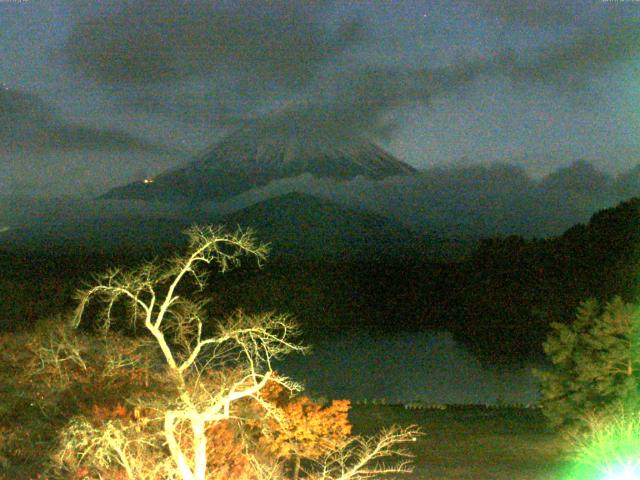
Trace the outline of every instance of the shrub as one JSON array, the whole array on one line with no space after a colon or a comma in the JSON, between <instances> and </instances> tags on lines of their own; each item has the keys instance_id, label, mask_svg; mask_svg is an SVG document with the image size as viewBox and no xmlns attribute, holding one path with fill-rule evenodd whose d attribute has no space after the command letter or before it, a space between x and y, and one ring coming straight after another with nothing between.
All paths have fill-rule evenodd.
<instances>
[{"instance_id":1,"label":"shrub","mask_svg":"<svg viewBox=\"0 0 640 480\"><path fill-rule=\"evenodd\" d=\"M347 400L333 400L330 405L324 406L308 397L304 396L293 396L291 392L285 389L278 382L270 382L261 393L262 399L274 405L280 412L280 422L271 419L267 429L263 429L260 438L260 442L265 450L277 458L287 460L293 465L293 479L298 479L301 459L318 460L324 454L343 447L346 443L351 432L351 426L348 420L348 413L351 403Z\"/></svg>"}]
</instances>

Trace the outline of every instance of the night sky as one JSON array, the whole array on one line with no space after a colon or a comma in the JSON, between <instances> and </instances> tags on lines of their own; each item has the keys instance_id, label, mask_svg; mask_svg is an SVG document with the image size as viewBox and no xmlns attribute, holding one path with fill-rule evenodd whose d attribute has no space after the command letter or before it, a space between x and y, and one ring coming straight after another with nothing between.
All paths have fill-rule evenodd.
<instances>
[{"instance_id":1,"label":"night sky","mask_svg":"<svg viewBox=\"0 0 640 480\"><path fill-rule=\"evenodd\" d=\"M0 191L4 194L54 195L102 193L105 189L182 163L232 129L251 119L367 134L416 168L506 159L526 166L531 174L540 174L582 157L611 174L633 167L640 155L640 72L640 3L631 1L538 1L534 0L270 2L147 0L89 2L70 0L0 0Z\"/></svg>"}]
</instances>

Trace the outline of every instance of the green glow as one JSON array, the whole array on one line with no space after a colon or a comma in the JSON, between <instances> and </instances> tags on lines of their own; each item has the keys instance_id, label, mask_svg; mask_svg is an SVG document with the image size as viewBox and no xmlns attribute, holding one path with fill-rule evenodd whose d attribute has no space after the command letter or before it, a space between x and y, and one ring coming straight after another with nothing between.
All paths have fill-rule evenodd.
<instances>
[{"instance_id":1,"label":"green glow","mask_svg":"<svg viewBox=\"0 0 640 480\"><path fill-rule=\"evenodd\" d=\"M640 468L637 463L627 463L620 466L607 473L603 480L640 480Z\"/></svg>"},{"instance_id":2,"label":"green glow","mask_svg":"<svg viewBox=\"0 0 640 480\"><path fill-rule=\"evenodd\" d=\"M565 480L640 480L640 412L625 413L621 412L608 421L598 421L594 420L590 421L591 430L588 434L575 440L575 462Z\"/></svg>"}]
</instances>

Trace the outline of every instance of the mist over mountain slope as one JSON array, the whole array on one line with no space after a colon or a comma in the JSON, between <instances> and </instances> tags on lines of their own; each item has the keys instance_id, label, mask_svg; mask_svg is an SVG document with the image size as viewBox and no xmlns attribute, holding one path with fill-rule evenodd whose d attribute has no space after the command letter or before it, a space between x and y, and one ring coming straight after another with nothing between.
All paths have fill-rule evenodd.
<instances>
[{"instance_id":1,"label":"mist over mountain slope","mask_svg":"<svg viewBox=\"0 0 640 480\"><path fill-rule=\"evenodd\" d=\"M614 177L599 171L586 162L576 162L538 179L531 178L522 167L506 164L494 164L447 168L434 168L409 175L391 177L375 180L360 176L340 181L330 178L318 178L308 173L289 178L274 180L263 186L251 189L224 201L147 201L139 199L99 199L74 197L50 199L0 196L0 227L10 229L0 233L0 243L27 241L31 242L37 237L54 236L69 238L86 228L95 230L94 238L117 242L118 232L141 244L153 239L179 238L181 228L195 222L214 222L259 203L292 193L299 193L333 203L335 208L374 214L394 222L405 231L410 230L424 236L467 243L498 235L518 235L528 238L543 238L559 235L578 223L587 223L593 213L640 194L640 166ZM291 233L297 219L292 218L290 225L280 222L279 227ZM231 223L246 226L239 212ZM330 225L347 225L334 219L324 225L327 230ZM304 208L298 208L294 216L305 216ZM266 231L264 222L258 222L259 230ZM255 212L248 219L259 219ZM109 225L120 225L111 231ZM444 251L453 246L445 244ZM154 221L160 225L152 227Z\"/></svg>"},{"instance_id":2,"label":"mist over mountain slope","mask_svg":"<svg viewBox=\"0 0 640 480\"><path fill-rule=\"evenodd\" d=\"M523 167L506 164L494 164L447 168L435 168L419 172L409 176L388 178L376 181L363 178L356 178L347 182L336 182L329 179L318 179L308 175L273 182L265 187L247 192L221 204L203 203L201 208L242 208L258 201L296 191L324 198L351 208L356 207L393 218L418 231L436 232L443 237L462 239L476 239L498 235L521 235L528 238L558 235L575 224L587 222L594 212L606 208L640 193L640 181L637 172L631 171L614 178L598 171L589 164L577 162L537 180L528 176Z\"/></svg>"},{"instance_id":3,"label":"mist over mountain slope","mask_svg":"<svg viewBox=\"0 0 640 480\"><path fill-rule=\"evenodd\" d=\"M619 294L628 302L639 298L640 199L636 198L593 214L589 222L573 226L561 235L544 239L525 239L519 236L501 236L480 241L478 247L463 259L434 261L431 238L413 234L398 223L366 212L349 210L328 201L298 194L291 194L262 202L223 217L199 217L200 222L222 223L232 230L237 224L256 228L259 240L272 242L272 252L265 267L242 269L217 278L215 286L205 294L212 297L212 316L219 319L241 307L248 312L278 311L294 313L310 336L354 328L381 332L448 330L455 341L488 362L539 356L551 322L571 322L580 302L592 296L604 302ZM0 257L7 272L27 287L29 283L19 265L28 265L34 282L43 282L45 290L62 285L76 289L81 275L103 270L105 265L118 256L133 264L141 258L169 253L152 249L164 245L174 250L185 239L178 232L188 224L179 218L129 217L79 222L63 229L59 225L0 231ZM39 297L48 300L48 293Z\"/></svg>"}]
</instances>

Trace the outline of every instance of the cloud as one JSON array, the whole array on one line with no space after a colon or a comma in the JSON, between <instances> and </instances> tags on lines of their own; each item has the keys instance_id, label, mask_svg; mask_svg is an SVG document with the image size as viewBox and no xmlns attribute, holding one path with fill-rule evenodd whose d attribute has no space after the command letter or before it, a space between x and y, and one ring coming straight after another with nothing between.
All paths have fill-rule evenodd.
<instances>
[{"instance_id":1,"label":"cloud","mask_svg":"<svg viewBox=\"0 0 640 480\"><path fill-rule=\"evenodd\" d=\"M590 78L619 63L632 60L640 54L640 29L627 22L608 24L585 30L564 41L536 50L529 50L519 54L511 52L498 52L495 56L458 61L441 67L367 66L347 69L316 79L309 93L267 113L256 114L251 108L243 115L216 108L215 122L217 126L232 128L248 123L259 123L263 129L303 133L307 135L344 136L363 134L379 138L390 138L402 121L399 115L403 107L414 104L428 105L435 98L463 94L482 84L483 79L501 77L509 79L521 87L539 84L552 85L567 93L582 95L584 87Z\"/></svg>"},{"instance_id":2,"label":"cloud","mask_svg":"<svg viewBox=\"0 0 640 480\"><path fill-rule=\"evenodd\" d=\"M552 25L555 35L541 35L549 41L544 48L532 48L518 51L498 50L485 57L455 59L449 64L435 66L426 59L418 59L411 65L377 64L367 52L385 49L384 40L369 37L362 21L344 20L331 29L321 23L323 13L331 10L332 2L277 1L259 4L243 1L226 4L200 0L182 2L175 0L118 0L95 8L93 14L80 16L63 49L66 59L101 84L118 87L125 106L231 129L248 122L259 122L266 127L319 131L329 134L356 132L388 139L402 121L396 113L409 104L429 104L435 97L462 93L489 77L505 77L526 88L531 84L549 84L579 95L590 78L613 65L635 58L640 47L640 30L633 21L608 14L589 15L596 8L586 1L575 4L543 0L485 0L479 5L487 15L515 28L508 30L508 43ZM363 54L353 58L355 46Z\"/></svg>"},{"instance_id":3,"label":"cloud","mask_svg":"<svg viewBox=\"0 0 640 480\"><path fill-rule=\"evenodd\" d=\"M355 20L342 21L331 32L320 24L321 12L332 2L271 2L258 7L252 2L236 2L232 8L222 8L211 2L197 0L187 4L173 0L141 0L134 2L119 1L99 13L84 17L74 28L64 47L64 52L68 60L96 80L110 84L127 83L124 90L128 105L183 117L183 111L214 123L218 126L235 127L251 119L274 125L307 125L311 129L360 131L382 137L393 131L393 120L388 118L390 111L411 102L428 102L432 95L446 93L472 82L486 67L479 61L439 68L418 68L338 65L340 55L359 43L372 43L372 39L365 37L363 24ZM285 105L265 115L258 114L279 101Z\"/></svg>"},{"instance_id":4,"label":"cloud","mask_svg":"<svg viewBox=\"0 0 640 480\"><path fill-rule=\"evenodd\" d=\"M481 86L482 80L497 77L508 78L519 86L528 88L535 84L550 85L570 94L585 94L584 88L590 80L604 73L607 69L634 60L640 53L640 24L630 21L606 22L590 27L586 27L567 39L542 48L528 50L518 54L511 52L498 52L491 57L462 60L443 67L405 68L400 67L372 68L359 69L336 77L332 88L337 94L332 98L310 104L310 109L322 114L323 122L367 131L378 135L392 132L395 126L393 114L396 110L408 104L429 104L433 98L463 93L473 86Z\"/></svg>"},{"instance_id":5,"label":"cloud","mask_svg":"<svg viewBox=\"0 0 640 480\"><path fill-rule=\"evenodd\" d=\"M585 8L588 3L583 0L571 4L568 2L560 2L551 0L477 0L473 4L480 6L488 15L497 19L506 24L516 24L532 26L540 26L552 24L570 24L575 22L578 8Z\"/></svg>"},{"instance_id":6,"label":"cloud","mask_svg":"<svg viewBox=\"0 0 640 480\"><path fill-rule=\"evenodd\" d=\"M546 46L521 50L518 55L511 51L500 52L507 75L516 81L529 82L543 82L568 87L567 90L580 91L590 77L603 73L604 69L619 63L633 60L640 52L640 17L622 9L618 1L609 5L588 0L580 0L573 2L558 2L554 0L481 0L477 4L489 18L495 18L512 29L504 32L511 38L538 33L540 39L547 39ZM555 37L556 41L547 41Z\"/></svg>"},{"instance_id":7,"label":"cloud","mask_svg":"<svg viewBox=\"0 0 640 480\"><path fill-rule=\"evenodd\" d=\"M181 2L173 0L137 0L111 3L96 15L86 17L75 26L64 47L64 52L69 60L98 81L111 83L126 82L143 85L161 82L174 82L196 77L229 77L242 89L265 88L271 84L293 89L301 88L311 81L322 64L360 39L362 32L360 24L353 21L344 22L333 32L326 31L312 16L312 10L320 8L323 1L316 4L299 1L279 1L260 4L247 1L233 2L234 7L224 8L214 2L199 0Z\"/></svg>"},{"instance_id":8,"label":"cloud","mask_svg":"<svg viewBox=\"0 0 640 480\"><path fill-rule=\"evenodd\" d=\"M7 152L74 150L140 151L161 153L168 151L164 148L154 145L122 132L80 125L67 122L51 107L37 95L20 91L3 88L0 92L0 150Z\"/></svg>"},{"instance_id":9,"label":"cloud","mask_svg":"<svg viewBox=\"0 0 640 480\"><path fill-rule=\"evenodd\" d=\"M393 116L394 111L412 103L429 103L433 97L462 92L482 75L494 69L494 61L470 61L438 68L368 67L334 75L313 91L320 93L311 94L300 100L291 102L276 110L260 115L218 117L219 124L233 127L248 123L257 124L262 128L277 132L295 132L306 136L347 137L359 134L371 135L380 138L388 137L396 128L398 119Z\"/></svg>"},{"instance_id":10,"label":"cloud","mask_svg":"<svg viewBox=\"0 0 640 480\"><path fill-rule=\"evenodd\" d=\"M576 90L583 84L586 79L602 73L604 68L632 60L640 55L640 26L637 22L626 21L600 25L596 28L589 28L574 36L570 40L538 50L534 53L529 52L526 56L505 58L506 73L512 78L519 81L538 81L561 84Z\"/></svg>"},{"instance_id":11,"label":"cloud","mask_svg":"<svg viewBox=\"0 0 640 480\"><path fill-rule=\"evenodd\" d=\"M549 174L540 181L540 187L547 191L551 191L595 195L599 193L605 192L612 187L613 181L612 177L599 170L587 161L582 160L578 160L565 167L561 167Z\"/></svg>"}]
</instances>

